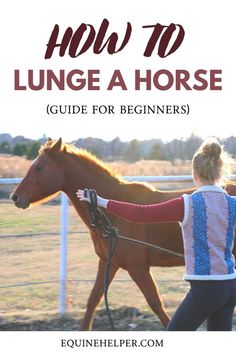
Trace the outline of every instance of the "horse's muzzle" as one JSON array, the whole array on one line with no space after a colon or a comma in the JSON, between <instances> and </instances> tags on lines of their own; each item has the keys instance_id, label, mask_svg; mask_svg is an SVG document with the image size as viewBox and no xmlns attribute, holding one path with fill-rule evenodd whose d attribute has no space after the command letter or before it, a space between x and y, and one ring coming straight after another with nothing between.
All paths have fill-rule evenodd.
<instances>
[{"instance_id":1,"label":"horse's muzzle","mask_svg":"<svg viewBox=\"0 0 236 354\"><path fill-rule=\"evenodd\" d=\"M14 203L16 207L24 209L28 208L30 204L28 200L25 198L20 198L20 196L18 194L14 193L10 196L11 199Z\"/></svg>"}]
</instances>

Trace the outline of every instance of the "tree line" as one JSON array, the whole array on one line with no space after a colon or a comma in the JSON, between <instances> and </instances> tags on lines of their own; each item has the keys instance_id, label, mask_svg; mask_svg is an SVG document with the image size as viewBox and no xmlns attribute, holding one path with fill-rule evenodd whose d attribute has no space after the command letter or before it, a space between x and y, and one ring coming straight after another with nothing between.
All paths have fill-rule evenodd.
<instances>
[{"instance_id":1,"label":"tree line","mask_svg":"<svg viewBox=\"0 0 236 354\"><path fill-rule=\"evenodd\" d=\"M28 160L32 160L33 159L38 155L38 151L41 145L42 144L38 141L37 141L30 143L18 143L13 146L6 141L3 141L0 145L0 153L11 154L17 156L25 156Z\"/></svg>"},{"instance_id":2,"label":"tree line","mask_svg":"<svg viewBox=\"0 0 236 354\"><path fill-rule=\"evenodd\" d=\"M184 160L188 160L192 159L194 153L202 143L202 138L194 134L193 134L186 139L175 139L169 142L164 142L160 139L154 139L141 141L134 139L129 142L122 142L118 137L109 142L106 142L101 139L91 138L79 139L73 142L75 146L80 147L92 152L98 157L107 160L116 160L121 159L130 162L134 162L141 159L154 160L164 160L173 161L177 159ZM36 141L22 142L24 143L19 142L12 144L7 141L2 141L0 144L0 153L4 153L19 156L26 156L27 159L32 160L38 155L38 151L42 143L46 142L41 139ZM232 136L219 141L224 145L226 150L234 157L236 157L236 137Z\"/></svg>"}]
</instances>

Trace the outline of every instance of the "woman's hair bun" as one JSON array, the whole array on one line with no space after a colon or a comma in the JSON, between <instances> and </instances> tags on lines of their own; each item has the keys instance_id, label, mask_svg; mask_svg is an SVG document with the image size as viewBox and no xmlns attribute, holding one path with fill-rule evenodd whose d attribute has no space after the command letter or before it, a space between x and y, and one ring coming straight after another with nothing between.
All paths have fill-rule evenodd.
<instances>
[{"instance_id":1,"label":"woman's hair bun","mask_svg":"<svg viewBox=\"0 0 236 354\"><path fill-rule=\"evenodd\" d=\"M202 149L203 153L209 156L210 157L217 159L220 157L222 151L222 147L221 146L217 140L209 140L203 145Z\"/></svg>"}]
</instances>

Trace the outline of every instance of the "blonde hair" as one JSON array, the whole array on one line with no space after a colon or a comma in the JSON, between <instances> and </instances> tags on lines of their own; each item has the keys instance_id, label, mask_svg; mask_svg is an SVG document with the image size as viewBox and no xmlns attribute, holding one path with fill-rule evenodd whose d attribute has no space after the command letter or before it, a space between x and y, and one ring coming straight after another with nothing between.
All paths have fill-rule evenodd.
<instances>
[{"instance_id":1,"label":"blonde hair","mask_svg":"<svg viewBox=\"0 0 236 354\"><path fill-rule=\"evenodd\" d=\"M231 174L231 166L233 161L230 155L225 151L223 146L219 143L217 139L213 138L208 138L200 147L196 152L193 157L192 162L192 167L193 171L197 174L200 180L211 183L220 182L228 175Z\"/></svg>"}]
</instances>

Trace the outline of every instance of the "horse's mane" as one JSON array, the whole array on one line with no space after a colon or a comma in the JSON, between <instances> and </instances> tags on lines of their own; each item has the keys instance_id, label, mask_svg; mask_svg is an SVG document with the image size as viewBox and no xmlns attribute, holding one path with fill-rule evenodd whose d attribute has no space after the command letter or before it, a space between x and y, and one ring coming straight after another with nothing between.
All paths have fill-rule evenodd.
<instances>
[{"instance_id":1,"label":"horse's mane","mask_svg":"<svg viewBox=\"0 0 236 354\"><path fill-rule=\"evenodd\" d=\"M226 186L228 184L236 186L236 181L232 180L228 180L227 182L226 180Z\"/></svg>"},{"instance_id":2,"label":"horse's mane","mask_svg":"<svg viewBox=\"0 0 236 354\"><path fill-rule=\"evenodd\" d=\"M64 153L69 155L73 158L78 158L81 160L79 161L84 161L90 165L98 168L108 175L115 178L121 182L125 183L126 182L118 172L111 168L107 165L101 160L92 153L87 150L82 148L78 148L72 144L64 143L62 143L60 151L60 153ZM50 140L40 147L39 154L46 152L51 150L55 143L55 141L51 140Z\"/></svg>"}]
</instances>

